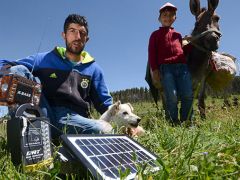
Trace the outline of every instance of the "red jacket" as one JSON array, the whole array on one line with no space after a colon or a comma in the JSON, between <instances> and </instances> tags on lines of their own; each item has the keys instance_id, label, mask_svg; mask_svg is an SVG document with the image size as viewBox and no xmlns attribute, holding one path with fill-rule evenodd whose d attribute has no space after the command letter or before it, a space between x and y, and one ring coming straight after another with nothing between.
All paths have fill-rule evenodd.
<instances>
[{"instance_id":1,"label":"red jacket","mask_svg":"<svg viewBox=\"0 0 240 180\"><path fill-rule=\"evenodd\" d=\"M186 63L186 59L182 46L182 38L181 34L175 31L174 28L170 27L160 27L159 30L154 31L151 35L149 41L148 54L148 58L151 69L154 70L158 69L161 64Z\"/></svg>"}]
</instances>

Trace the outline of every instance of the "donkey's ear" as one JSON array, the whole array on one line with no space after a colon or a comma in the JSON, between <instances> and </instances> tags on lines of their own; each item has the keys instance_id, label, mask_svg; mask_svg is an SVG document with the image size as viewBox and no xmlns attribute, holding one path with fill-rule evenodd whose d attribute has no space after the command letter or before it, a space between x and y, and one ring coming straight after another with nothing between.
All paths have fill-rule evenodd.
<instances>
[{"instance_id":1,"label":"donkey's ear","mask_svg":"<svg viewBox=\"0 0 240 180\"><path fill-rule=\"evenodd\" d=\"M214 12L214 11L217 7L219 2L219 0L208 0L208 10Z\"/></svg>"},{"instance_id":2,"label":"donkey's ear","mask_svg":"<svg viewBox=\"0 0 240 180\"><path fill-rule=\"evenodd\" d=\"M200 1L198 0L190 0L189 6L190 6L191 13L197 18L197 17L200 13Z\"/></svg>"}]
</instances>

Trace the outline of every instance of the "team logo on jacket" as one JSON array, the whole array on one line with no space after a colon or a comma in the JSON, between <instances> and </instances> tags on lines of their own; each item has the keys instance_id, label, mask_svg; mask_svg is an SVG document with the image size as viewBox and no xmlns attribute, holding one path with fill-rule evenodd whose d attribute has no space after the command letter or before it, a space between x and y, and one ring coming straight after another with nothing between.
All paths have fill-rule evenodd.
<instances>
[{"instance_id":1,"label":"team logo on jacket","mask_svg":"<svg viewBox=\"0 0 240 180\"><path fill-rule=\"evenodd\" d=\"M89 86L89 80L87 79L82 79L81 83L81 87L85 89Z\"/></svg>"}]
</instances>

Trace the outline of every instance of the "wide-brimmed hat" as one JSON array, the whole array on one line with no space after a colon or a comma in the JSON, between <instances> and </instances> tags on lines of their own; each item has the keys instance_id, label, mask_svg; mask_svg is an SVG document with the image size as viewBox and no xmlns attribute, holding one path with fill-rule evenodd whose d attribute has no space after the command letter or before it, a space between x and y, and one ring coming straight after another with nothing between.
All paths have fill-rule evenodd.
<instances>
[{"instance_id":1,"label":"wide-brimmed hat","mask_svg":"<svg viewBox=\"0 0 240 180\"><path fill-rule=\"evenodd\" d=\"M173 10L177 11L177 7L172 4L168 2L162 6L159 10L160 13L164 10L166 9Z\"/></svg>"}]
</instances>

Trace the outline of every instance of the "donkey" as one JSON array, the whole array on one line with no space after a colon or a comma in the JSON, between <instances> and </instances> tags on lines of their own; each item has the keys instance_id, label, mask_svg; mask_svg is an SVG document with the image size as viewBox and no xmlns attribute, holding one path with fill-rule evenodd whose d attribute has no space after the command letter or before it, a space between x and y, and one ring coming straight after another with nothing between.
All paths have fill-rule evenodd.
<instances>
[{"instance_id":1,"label":"donkey","mask_svg":"<svg viewBox=\"0 0 240 180\"><path fill-rule=\"evenodd\" d=\"M196 18L195 26L191 34L192 38L191 42L193 47L190 53L188 54L187 59L189 70L192 76L194 93L198 95L198 106L200 113L201 118L206 118L205 111L205 104L204 100L205 92L206 79L209 74L211 70L209 62L211 57L212 51L217 51L221 35L218 22L220 17L215 13L215 9L217 8L219 0L208 0L208 8L200 8L200 0L190 0L190 8L191 12Z\"/></svg>"}]
</instances>

